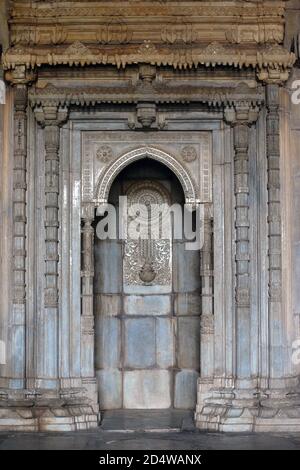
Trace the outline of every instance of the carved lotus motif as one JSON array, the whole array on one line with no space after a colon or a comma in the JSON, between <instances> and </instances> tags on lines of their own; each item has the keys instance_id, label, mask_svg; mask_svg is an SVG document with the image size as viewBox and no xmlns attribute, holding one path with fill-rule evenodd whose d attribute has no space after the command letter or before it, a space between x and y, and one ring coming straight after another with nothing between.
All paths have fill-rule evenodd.
<instances>
[{"instance_id":1,"label":"carved lotus motif","mask_svg":"<svg viewBox=\"0 0 300 470\"><path fill-rule=\"evenodd\" d=\"M81 56L86 54L90 54L90 50L81 42L79 41L77 41L72 44L65 50L65 54L70 55Z\"/></svg>"},{"instance_id":2,"label":"carved lotus motif","mask_svg":"<svg viewBox=\"0 0 300 470\"><path fill-rule=\"evenodd\" d=\"M132 36L132 32L129 31L127 24L120 21L115 21L117 22L112 22L108 24L101 26L96 34L96 37L99 43L104 44L108 44L112 43L119 44L126 44L131 40Z\"/></svg>"},{"instance_id":3,"label":"carved lotus motif","mask_svg":"<svg viewBox=\"0 0 300 470\"><path fill-rule=\"evenodd\" d=\"M140 271L139 276L142 281L146 283L150 283L151 282L155 279L156 275L156 274L151 263L152 262L145 262L145 263Z\"/></svg>"},{"instance_id":4,"label":"carved lotus motif","mask_svg":"<svg viewBox=\"0 0 300 470\"><path fill-rule=\"evenodd\" d=\"M145 40L140 46L138 50L139 53L142 54L146 54L153 53L157 51L155 45L148 40Z\"/></svg>"},{"instance_id":5,"label":"carved lotus motif","mask_svg":"<svg viewBox=\"0 0 300 470\"><path fill-rule=\"evenodd\" d=\"M216 42L213 42L206 47L203 52L207 55L220 55L226 53L226 50L222 45L215 41Z\"/></svg>"}]
</instances>

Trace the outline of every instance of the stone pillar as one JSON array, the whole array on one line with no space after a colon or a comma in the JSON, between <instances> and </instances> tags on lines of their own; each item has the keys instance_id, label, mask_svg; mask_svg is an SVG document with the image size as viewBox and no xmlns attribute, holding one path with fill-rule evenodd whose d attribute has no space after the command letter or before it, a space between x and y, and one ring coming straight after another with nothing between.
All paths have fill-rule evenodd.
<instances>
[{"instance_id":1,"label":"stone pillar","mask_svg":"<svg viewBox=\"0 0 300 470\"><path fill-rule=\"evenodd\" d=\"M285 350L285 321L283 317L282 306L282 296L281 287L282 283L281 254L281 246L282 242L281 229L280 177L280 153L279 130L279 85L275 84L268 84L266 88L267 108L267 161L268 183L268 244L269 248L268 252L269 264L269 309L270 343L270 384L272 387L272 381L276 386L276 378L284 377L285 373L285 362L288 357Z\"/></svg>"},{"instance_id":2,"label":"stone pillar","mask_svg":"<svg viewBox=\"0 0 300 470\"><path fill-rule=\"evenodd\" d=\"M55 105L47 106L35 108L35 115L38 122L44 127L45 149L45 270L44 299L44 311L42 317L38 320L37 375L37 387L44 388L57 388L58 374L58 313L59 291L58 287L59 237L59 154L60 126L66 119L69 111L64 107L60 107Z\"/></svg>"},{"instance_id":3,"label":"stone pillar","mask_svg":"<svg viewBox=\"0 0 300 470\"><path fill-rule=\"evenodd\" d=\"M231 125L233 133L233 162L234 184L233 190L234 196L235 246L234 267L235 281L235 295L234 299L235 321L232 327L234 341L230 344L226 344L226 348L232 351L234 370L234 376L227 379L225 374L223 386L219 380L214 380L212 385L206 387L206 392L198 395L198 401L196 417L197 428L224 431L251 431L253 427L253 419L252 410L256 408L256 383L251 374L251 311L250 307L251 291L250 267L249 210L249 155L250 127L256 120L258 116L258 109L247 102L237 102L234 106L225 109L225 120ZM222 340L215 336L214 341ZM224 324L224 330L228 326Z\"/></svg>"},{"instance_id":4,"label":"stone pillar","mask_svg":"<svg viewBox=\"0 0 300 470\"><path fill-rule=\"evenodd\" d=\"M11 348L10 352L11 362L11 388L24 388L25 380L25 327L26 305L26 223L27 219L26 212L26 169L27 147L27 118L26 114L27 102L27 88L26 84L17 84L14 88L14 161L13 184L13 294L13 307L12 316L10 320L10 334Z\"/></svg>"},{"instance_id":5,"label":"stone pillar","mask_svg":"<svg viewBox=\"0 0 300 470\"><path fill-rule=\"evenodd\" d=\"M236 105L234 112L231 110L226 110L226 117L233 127L234 159L234 184L235 206L235 298L236 324L236 373L237 379L236 386L243 388L251 388L251 341L250 291L251 286L250 271L250 264L249 221L249 163L248 159L249 141L249 126L256 121L258 115L257 110L252 108L246 102Z\"/></svg>"},{"instance_id":6,"label":"stone pillar","mask_svg":"<svg viewBox=\"0 0 300 470\"><path fill-rule=\"evenodd\" d=\"M81 373L83 383L87 389L90 397L96 402L95 398L96 390L95 365L94 362L94 322L93 303L94 259L94 230L91 223L94 219L94 204L84 204L82 207L82 249L81 290L82 299L81 334Z\"/></svg>"},{"instance_id":7,"label":"stone pillar","mask_svg":"<svg viewBox=\"0 0 300 470\"><path fill-rule=\"evenodd\" d=\"M10 362L9 366L10 374L10 380L9 387L13 389L21 389L25 387L26 347L25 341L26 305L26 263L27 211L26 207L27 201L27 115L27 88L28 84L33 78L33 74L28 74L24 66L18 66L7 78L12 82L14 93L14 146L13 153L14 157L13 168L13 216L12 267L12 314L9 319L9 354Z\"/></svg>"},{"instance_id":8,"label":"stone pillar","mask_svg":"<svg viewBox=\"0 0 300 470\"><path fill-rule=\"evenodd\" d=\"M200 260L201 270L201 293L202 307L200 323L200 377L198 381L198 398L197 402L201 404L205 398L207 393L213 384L214 366L214 327L213 304L213 263L212 240L212 208L210 204L205 204L204 211L204 229L203 246L201 250ZM197 405L196 414L198 413L200 406Z\"/></svg>"}]
</instances>

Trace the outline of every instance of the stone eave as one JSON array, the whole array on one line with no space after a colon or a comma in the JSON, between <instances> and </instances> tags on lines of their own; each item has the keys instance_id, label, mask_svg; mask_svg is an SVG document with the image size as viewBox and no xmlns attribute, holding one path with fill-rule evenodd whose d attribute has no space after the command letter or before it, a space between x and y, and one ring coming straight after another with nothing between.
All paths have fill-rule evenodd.
<instances>
[{"instance_id":1,"label":"stone eave","mask_svg":"<svg viewBox=\"0 0 300 470\"><path fill-rule=\"evenodd\" d=\"M277 44L266 45L253 48L247 48L236 46L224 46L215 42L203 47L193 46L183 47L159 46L146 42L139 46L129 45L123 48L119 46L87 46L79 41L67 47L58 46L51 48L15 46L7 50L3 55L3 65L5 70L13 69L18 65L25 65L28 70L45 65L57 65L80 66L103 64L115 65L120 68L133 64L146 63L158 66L171 66L175 68L192 68L200 65L211 66L230 66L238 68L249 67L262 69L268 67L273 68L288 69L292 67L295 61L295 55Z\"/></svg>"}]
</instances>

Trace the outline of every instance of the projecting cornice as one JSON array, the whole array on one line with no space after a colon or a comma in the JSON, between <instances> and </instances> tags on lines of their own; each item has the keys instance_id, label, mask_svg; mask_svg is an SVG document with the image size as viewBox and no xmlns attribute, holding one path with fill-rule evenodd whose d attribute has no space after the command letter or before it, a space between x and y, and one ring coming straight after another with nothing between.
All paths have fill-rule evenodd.
<instances>
[{"instance_id":1,"label":"projecting cornice","mask_svg":"<svg viewBox=\"0 0 300 470\"><path fill-rule=\"evenodd\" d=\"M259 79L268 82L278 82L286 80L295 60L295 56L282 47L284 32L284 1L205 1L195 0L176 2L169 0L137 1L74 1L40 2L14 1L10 22L11 36L11 47L3 56L3 65L6 70L14 69L18 65L25 65L28 70L46 65L86 66L100 64L110 64L122 69L128 65L144 63L159 66L169 66L181 69L203 66L210 67L227 66L239 69L251 67L256 70Z\"/></svg>"},{"instance_id":2,"label":"projecting cornice","mask_svg":"<svg viewBox=\"0 0 300 470\"><path fill-rule=\"evenodd\" d=\"M244 84L237 87L218 88L186 85L173 87L165 84L159 85L153 85L147 84L145 87L140 81L136 86L120 87L105 87L101 86L95 87L69 88L63 87L59 88L52 85L48 85L41 89L34 87L29 90L29 100L32 107L41 106L47 106L92 105L104 103L125 104L133 104L149 102L158 104L169 103L184 103L195 102L207 104L215 107L232 106L238 103L245 102L254 106L259 106L264 102L265 98L264 90L262 86L253 89Z\"/></svg>"}]
</instances>

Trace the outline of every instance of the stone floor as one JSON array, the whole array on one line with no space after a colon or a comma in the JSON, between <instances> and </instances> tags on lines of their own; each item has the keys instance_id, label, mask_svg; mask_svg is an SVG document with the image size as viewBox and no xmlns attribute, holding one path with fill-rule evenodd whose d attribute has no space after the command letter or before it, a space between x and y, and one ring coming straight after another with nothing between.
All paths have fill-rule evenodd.
<instances>
[{"instance_id":1,"label":"stone floor","mask_svg":"<svg viewBox=\"0 0 300 470\"><path fill-rule=\"evenodd\" d=\"M98 430L73 433L0 433L0 450L96 450L218 450L293 450L300 449L300 434L296 435L236 434L224 434L189 432L185 431L181 432L129 432L125 433Z\"/></svg>"},{"instance_id":2,"label":"stone floor","mask_svg":"<svg viewBox=\"0 0 300 470\"><path fill-rule=\"evenodd\" d=\"M66 433L11 433L0 432L0 450L16 449L21 450L149 450L266 450L293 450L300 449L300 434L239 434L205 433L197 431L193 426L192 413L184 411L175 411L171 413L162 410L158 411L151 410L151 412L137 411L128 411L106 412L103 417L101 426L97 430Z\"/></svg>"}]
</instances>

